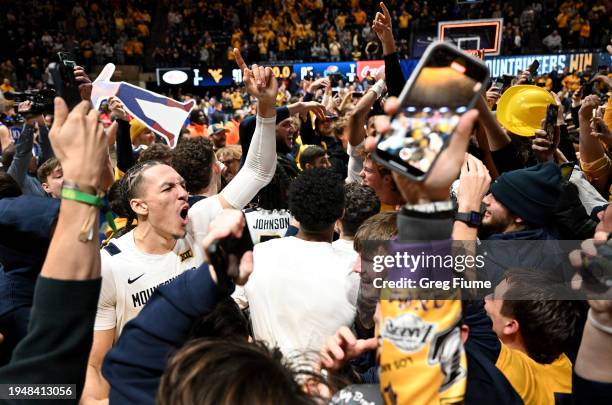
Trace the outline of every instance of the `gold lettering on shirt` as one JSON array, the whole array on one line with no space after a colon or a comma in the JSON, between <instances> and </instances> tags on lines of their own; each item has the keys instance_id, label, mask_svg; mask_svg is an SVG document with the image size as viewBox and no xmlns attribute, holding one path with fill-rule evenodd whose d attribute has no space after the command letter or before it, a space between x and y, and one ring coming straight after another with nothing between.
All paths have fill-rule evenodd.
<instances>
[{"instance_id":1,"label":"gold lettering on shirt","mask_svg":"<svg viewBox=\"0 0 612 405\"><path fill-rule=\"evenodd\" d=\"M191 249L188 250L180 254L181 262L183 262L188 259L193 257L193 254Z\"/></svg>"}]
</instances>

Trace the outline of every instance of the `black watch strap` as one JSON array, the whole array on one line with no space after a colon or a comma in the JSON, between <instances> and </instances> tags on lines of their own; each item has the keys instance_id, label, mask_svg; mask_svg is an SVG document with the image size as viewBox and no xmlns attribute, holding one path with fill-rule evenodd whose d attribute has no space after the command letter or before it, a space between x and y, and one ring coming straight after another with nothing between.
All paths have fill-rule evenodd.
<instances>
[{"instance_id":1,"label":"black watch strap","mask_svg":"<svg viewBox=\"0 0 612 405\"><path fill-rule=\"evenodd\" d=\"M455 219L462 222L466 223L469 227L477 227L481 225L482 221L482 213L474 211L471 211L466 213L460 212L455 213Z\"/></svg>"}]
</instances>

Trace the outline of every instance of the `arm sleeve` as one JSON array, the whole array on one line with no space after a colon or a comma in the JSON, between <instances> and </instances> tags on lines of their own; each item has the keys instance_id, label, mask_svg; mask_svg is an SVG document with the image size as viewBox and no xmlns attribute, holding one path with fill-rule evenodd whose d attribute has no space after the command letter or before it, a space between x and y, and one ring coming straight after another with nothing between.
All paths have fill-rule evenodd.
<instances>
[{"instance_id":1,"label":"arm sleeve","mask_svg":"<svg viewBox=\"0 0 612 405\"><path fill-rule=\"evenodd\" d=\"M405 84L405 79L402 72L399 59L397 52L395 52L384 56L385 66L385 79L389 95L399 97L402 91Z\"/></svg>"},{"instance_id":2,"label":"arm sleeve","mask_svg":"<svg viewBox=\"0 0 612 405\"><path fill-rule=\"evenodd\" d=\"M47 126L43 124L44 125L39 125L39 129L41 149L42 154L39 162L39 166L54 156L54 153L50 143L49 136L49 130Z\"/></svg>"},{"instance_id":3,"label":"arm sleeve","mask_svg":"<svg viewBox=\"0 0 612 405\"><path fill-rule=\"evenodd\" d=\"M486 356L492 363L496 363L500 354L501 348L501 344L494 331L493 332L492 322L485 312L483 300L467 304L466 313L464 317L464 322L469 328L469 336L466 345L477 351Z\"/></svg>"},{"instance_id":4,"label":"arm sleeve","mask_svg":"<svg viewBox=\"0 0 612 405\"><path fill-rule=\"evenodd\" d=\"M573 404L603 404L608 402L612 396L612 383L605 383L584 379L574 372L573 374L572 389L572 399L574 400Z\"/></svg>"},{"instance_id":5,"label":"arm sleeve","mask_svg":"<svg viewBox=\"0 0 612 405\"><path fill-rule=\"evenodd\" d=\"M240 144L242 148L242 152L241 165L244 165L254 134L256 126L256 116L251 116L241 121L239 128L239 132ZM289 117L289 111L287 107L276 108L276 122L277 124L282 121Z\"/></svg>"},{"instance_id":6,"label":"arm sleeve","mask_svg":"<svg viewBox=\"0 0 612 405\"><path fill-rule=\"evenodd\" d=\"M117 167L124 173L128 171L135 163L130 134L130 126L129 122L122 120L118 120L118 126L116 138Z\"/></svg>"},{"instance_id":7,"label":"arm sleeve","mask_svg":"<svg viewBox=\"0 0 612 405\"><path fill-rule=\"evenodd\" d=\"M216 287L211 278L208 266L204 264L197 269L185 272L170 284L160 287L151 297L147 304L135 319L128 323L117 343L106 357L101 371L111 386L110 403L154 403L159 382L171 354L186 342L193 322L198 317L211 311L219 299Z\"/></svg>"},{"instance_id":8,"label":"arm sleeve","mask_svg":"<svg viewBox=\"0 0 612 405\"><path fill-rule=\"evenodd\" d=\"M116 302L116 287L110 264L107 256L102 252L101 263L102 286L99 297L94 327L94 330L108 330L117 327Z\"/></svg>"},{"instance_id":9,"label":"arm sleeve","mask_svg":"<svg viewBox=\"0 0 612 405\"><path fill-rule=\"evenodd\" d=\"M0 379L3 383L54 384L76 384L76 398L80 397L83 389L88 358L93 338L93 328L97 299L100 289L100 279L83 281L50 279L40 276L37 282L27 335L16 347L10 363L0 370ZM24 401L14 401L19 404Z\"/></svg>"},{"instance_id":10,"label":"arm sleeve","mask_svg":"<svg viewBox=\"0 0 612 405\"><path fill-rule=\"evenodd\" d=\"M31 158L34 136L33 137L34 126L30 125L25 125L22 131L19 139L16 145L16 152L13 160L7 171L7 172L17 183L22 190L24 188L24 184Z\"/></svg>"},{"instance_id":11,"label":"arm sleeve","mask_svg":"<svg viewBox=\"0 0 612 405\"><path fill-rule=\"evenodd\" d=\"M269 183L273 177L276 169L276 144L275 127L279 117L264 118L257 116L256 121L256 128L244 164L240 170L227 186L222 190L221 195L234 208L241 209L249 203L261 189Z\"/></svg>"}]
</instances>

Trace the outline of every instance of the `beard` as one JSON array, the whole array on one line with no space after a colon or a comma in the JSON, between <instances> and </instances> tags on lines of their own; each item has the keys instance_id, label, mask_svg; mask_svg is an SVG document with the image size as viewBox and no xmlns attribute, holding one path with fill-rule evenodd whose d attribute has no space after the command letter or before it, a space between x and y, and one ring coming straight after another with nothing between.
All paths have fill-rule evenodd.
<instances>
[{"instance_id":1,"label":"beard","mask_svg":"<svg viewBox=\"0 0 612 405\"><path fill-rule=\"evenodd\" d=\"M508 216L500 216L492 214L490 218L485 222L483 222L480 228L487 236L498 233L504 233L508 227L513 223L512 219Z\"/></svg>"}]
</instances>

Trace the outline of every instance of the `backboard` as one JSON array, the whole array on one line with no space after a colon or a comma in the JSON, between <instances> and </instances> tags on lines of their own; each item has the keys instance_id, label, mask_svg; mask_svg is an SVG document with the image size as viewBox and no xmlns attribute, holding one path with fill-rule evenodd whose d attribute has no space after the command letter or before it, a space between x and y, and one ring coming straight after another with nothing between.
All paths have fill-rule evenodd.
<instances>
[{"instance_id":1,"label":"backboard","mask_svg":"<svg viewBox=\"0 0 612 405\"><path fill-rule=\"evenodd\" d=\"M441 22L438 23L438 39L444 41L448 41L454 44L464 51L472 53L477 53L477 51L483 51L485 55L495 56L499 55L500 51L503 28L503 18L495 19L468 20Z\"/></svg>"}]
</instances>

